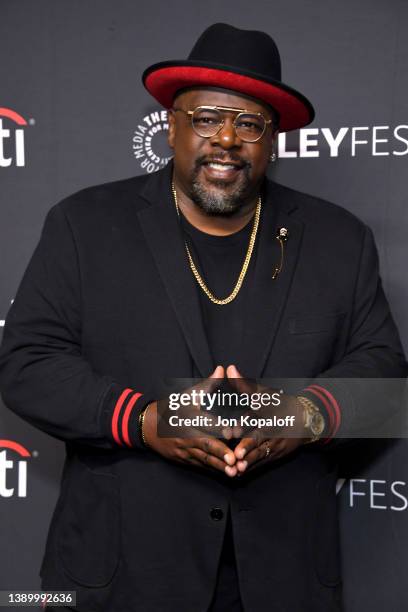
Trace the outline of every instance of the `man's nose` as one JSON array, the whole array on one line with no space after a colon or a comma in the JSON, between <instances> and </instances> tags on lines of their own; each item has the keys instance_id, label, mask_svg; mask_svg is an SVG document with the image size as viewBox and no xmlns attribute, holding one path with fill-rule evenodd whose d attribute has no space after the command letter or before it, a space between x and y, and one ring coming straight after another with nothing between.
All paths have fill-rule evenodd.
<instances>
[{"instance_id":1,"label":"man's nose","mask_svg":"<svg viewBox=\"0 0 408 612\"><path fill-rule=\"evenodd\" d=\"M216 135L211 138L212 144L219 144L222 148L227 149L234 147L240 147L242 143L241 139L237 136L233 122L233 119L228 117L224 120L224 124L220 130Z\"/></svg>"}]
</instances>

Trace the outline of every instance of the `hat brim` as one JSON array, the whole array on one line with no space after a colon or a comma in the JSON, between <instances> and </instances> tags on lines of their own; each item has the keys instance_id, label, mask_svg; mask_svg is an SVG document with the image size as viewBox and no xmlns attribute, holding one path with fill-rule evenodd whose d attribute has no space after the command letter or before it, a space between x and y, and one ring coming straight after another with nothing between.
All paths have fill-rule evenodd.
<instances>
[{"instance_id":1,"label":"hat brim","mask_svg":"<svg viewBox=\"0 0 408 612\"><path fill-rule=\"evenodd\" d=\"M314 109L310 102L301 93L279 81L274 81L259 75L222 66L193 61L174 61L155 64L145 70L143 77L144 86L155 99L166 108L171 108L176 92L181 89L196 86L204 86L221 87L239 92L257 99L273 107L279 112L280 117L279 132L285 132L301 128L310 123L314 117Z\"/></svg>"}]
</instances>

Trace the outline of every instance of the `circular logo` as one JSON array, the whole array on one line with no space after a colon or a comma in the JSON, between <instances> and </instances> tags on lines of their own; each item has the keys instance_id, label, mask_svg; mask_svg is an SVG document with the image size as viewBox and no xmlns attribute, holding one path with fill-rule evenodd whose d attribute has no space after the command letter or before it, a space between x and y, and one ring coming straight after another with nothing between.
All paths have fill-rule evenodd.
<instances>
[{"instance_id":1,"label":"circular logo","mask_svg":"<svg viewBox=\"0 0 408 612\"><path fill-rule=\"evenodd\" d=\"M144 117L134 131L132 141L132 151L135 158L144 172L149 173L155 172L166 165L172 156L171 151L167 143L168 121L167 110L152 112Z\"/></svg>"}]
</instances>

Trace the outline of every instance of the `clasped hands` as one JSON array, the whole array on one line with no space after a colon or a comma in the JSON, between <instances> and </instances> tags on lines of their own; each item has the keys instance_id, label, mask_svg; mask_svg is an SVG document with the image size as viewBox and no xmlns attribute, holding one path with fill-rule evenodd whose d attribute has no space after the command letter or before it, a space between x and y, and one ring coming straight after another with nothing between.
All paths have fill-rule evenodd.
<instances>
[{"instance_id":1,"label":"clasped hands","mask_svg":"<svg viewBox=\"0 0 408 612\"><path fill-rule=\"evenodd\" d=\"M307 438L303 423L303 408L295 396L281 394L281 401L276 413L278 417L293 416L291 427L280 427L270 438L270 429L265 429L234 427L223 427L222 432L223 439L220 439L220 428L208 427L201 428L188 427L183 432L183 437L174 437L160 436L157 431L158 409L157 401L149 404L144 420L143 431L145 439L149 447L168 459L210 470L220 471L232 478L253 470L270 461L280 459L304 444ZM245 380L233 364L226 369L219 365L208 378L201 381L197 388L207 393L211 393L220 386L226 375L230 384L239 393L251 394L261 390L259 386L249 381ZM233 450L226 442L234 438L241 438ZM188 415L203 413L197 409L189 407ZM272 390L262 387L263 392L272 392ZM261 409L253 415L259 418Z\"/></svg>"}]
</instances>

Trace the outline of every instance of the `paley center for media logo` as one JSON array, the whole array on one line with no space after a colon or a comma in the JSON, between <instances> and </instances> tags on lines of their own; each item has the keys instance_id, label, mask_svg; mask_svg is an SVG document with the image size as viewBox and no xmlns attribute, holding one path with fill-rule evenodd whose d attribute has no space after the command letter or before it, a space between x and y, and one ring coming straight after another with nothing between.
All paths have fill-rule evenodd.
<instances>
[{"instance_id":1,"label":"paley center for media logo","mask_svg":"<svg viewBox=\"0 0 408 612\"><path fill-rule=\"evenodd\" d=\"M168 117L166 109L160 111L152 112L141 119L133 133L132 142L132 150L134 158L137 160L142 170L148 173L154 172L165 166L172 157L170 149L167 143L168 121Z\"/></svg>"},{"instance_id":2,"label":"paley center for media logo","mask_svg":"<svg viewBox=\"0 0 408 612\"><path fill-rule=\"evenodd\" d=\"M25 129L27 125L35 125L35 119L27 120L14 110L0 106L0 168L4 168L12 166L20 167L24 167L26 163L25 142Z\"/></svg>"},{"instance_id":3,"label":"paley center for media logo","mask_svg":"<svg viewBox=\"0 0 408 612\"><path fill-rule=\"evenodd\" d=\"M22 445L12 440L0 439L0 498L10 498L12 497L27 498L27 461L38 454L35 450L32 454Z\"/></svg>"}]
</instances>

